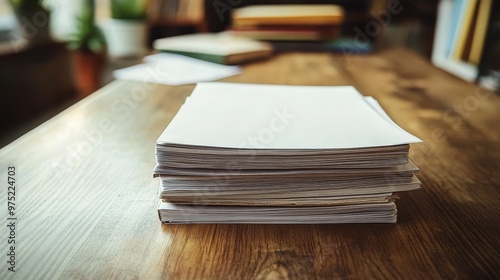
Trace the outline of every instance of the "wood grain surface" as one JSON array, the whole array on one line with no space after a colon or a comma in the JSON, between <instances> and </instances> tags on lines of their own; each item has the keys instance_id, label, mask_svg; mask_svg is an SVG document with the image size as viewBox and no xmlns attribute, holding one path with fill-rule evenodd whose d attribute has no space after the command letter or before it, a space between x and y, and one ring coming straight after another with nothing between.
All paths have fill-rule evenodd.
<instances>
[{"instance_id":1,"label":"wood grain surface","mask_svg":"<svg viewBox=\"0 0 500 280\"><path fill-rule=\"evenodd\" d=\"M152 179L155 141L193 89L193 85L173 87L131 82L115 81L17 140L0 151L1 208L0 245L0 279L335 279L498 279L500 268L500 98L433 67L428 61L405 49L392 49L371 55L346 55L290 53L278 55L271 60L245 65L243 74L223 80L234 82L309 85L353 85L365 95L374 96L397 123L426 142L411 146L410 156L421 169L422 190L401 194L398 202L398 224L391 225L161 225L156 212L158 179ZM16 167L16 273L8 271L7 175L7 166Z\"/></svg>"}]
</instances>

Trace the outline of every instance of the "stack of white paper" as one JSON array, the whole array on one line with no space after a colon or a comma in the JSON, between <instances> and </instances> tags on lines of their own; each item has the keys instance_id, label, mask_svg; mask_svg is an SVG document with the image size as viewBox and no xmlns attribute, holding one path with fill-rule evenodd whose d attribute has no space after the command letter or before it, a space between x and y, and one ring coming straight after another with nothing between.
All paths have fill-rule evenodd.
<instances>
[{"instance_id":1,"label":"stack of white paper","mask_svg":"<svg viewBox=\"0 0 500 280\"><path fill-rule=\"evenodd\" d=\"M162 222L185 223L327 223L363 222L367 223L396 222L396 214L393 192L414 190L421 186L414 174L419 169L408 160L409 144L421 141L396 125L373 98L364 97L352 87L286 86L219 83L200 83L159 138L156 147L157 165L153 174L161 178L159 211Z\"/></svg>"}]
</instances>

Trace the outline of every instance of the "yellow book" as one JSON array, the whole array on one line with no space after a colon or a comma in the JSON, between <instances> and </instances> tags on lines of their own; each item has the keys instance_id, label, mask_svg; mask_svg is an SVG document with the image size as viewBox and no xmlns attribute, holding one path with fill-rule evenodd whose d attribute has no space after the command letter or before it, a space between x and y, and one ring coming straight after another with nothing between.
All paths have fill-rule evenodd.
<instances>
[{"instance_id":1,"label":"yellow book","mask_svg":"<svg viewBox=\"0 0 500 280\"><path fill-rule=\"evenodd\" d=\"M470 0L466 5L466 9L462 24L460 26L459 35L458 40L455 47L453 51L453 58L457 60L461 60L462 55L465 49L468 35L474 14L474 11L478 0Z\"/></svg>"},{"instance_id":2,"label":"yellow book","mask_svg":"<svg viewBox=\"0 0 500 280\"><path fill-rule=\"evenodd\" d=\"M476 24L474 34L472 41L471 51L470 52L468 61L473 64L479 64L481 58L484 42L486 35L489 18L490 11L492 4L492 0L481 0L479 4L478 18Z\"/></svg>"},{"instance_id":3,"label":"yellow book","mask_svg":"<svg viewBox=\"0 0 500 280\"><path fill-rule=\"evenodd\" d=\"M341 6L334 5L256 5L235 9L232 14L233 26L248 26L271 25L337 25L342 23L344 19L344 12Z\"/></svg>"}]
</instances>

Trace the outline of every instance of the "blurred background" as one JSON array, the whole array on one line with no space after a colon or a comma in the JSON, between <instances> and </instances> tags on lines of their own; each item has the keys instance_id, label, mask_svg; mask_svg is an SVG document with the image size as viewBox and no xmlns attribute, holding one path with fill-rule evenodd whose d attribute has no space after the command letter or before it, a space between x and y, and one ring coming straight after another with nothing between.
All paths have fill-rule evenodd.
<instances>
[{"instance_id":1,"label":"blurred background","mask_svg":"<svg viewBox=\"0 0 500 280\"><path fill-rule=\"evenodd\" d=\"M261 0L31 0L1 0L0 9L0 147L4 146L20 136L113 80L111 71L139 63L144 55L153 53L153 43L156 39L186 34L228 31L238 35L272 42L275 53L293 51L322 52L343 52L367 54L400 46L411 49L430 60L437 66L462 79L479 84L497 91L500 83L500 1L486 0L344 0L333 1ZM234 10L255 5L284 5L305 4L309 5L334 4L342 8L342 22L334 26L317 26L305 29L298 24L247 28L234 23L239 19L234 16ZM256 12L265 13L265 9Z\"/></svg>"}]
</instances>

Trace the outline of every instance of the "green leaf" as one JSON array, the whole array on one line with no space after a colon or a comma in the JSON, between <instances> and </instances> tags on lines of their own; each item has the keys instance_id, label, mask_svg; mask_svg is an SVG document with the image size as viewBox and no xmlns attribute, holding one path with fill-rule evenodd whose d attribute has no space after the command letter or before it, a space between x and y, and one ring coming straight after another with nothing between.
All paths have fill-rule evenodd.
<instances>
[{"instance_id":1,"label":"green leaf","mask_svg":"<svg viewBox=\"0 0 500 280\"><path fill-rule=\"evenodd\" d=\"M146 0L111 0L111 15L113 19L136 20L144 20L146 17Z\"/></svg>"},{"instance_id":2,"label":"green leaf","mask_svg":"<svg viewBox=\"0 0 500 280\"><path fill-rule=\"evenodd\" d=\"M70 49L88 51L96 53L102 51L106 45L104 37L101 32L99 28L96 26L94 12L90 4L84 6L81 13L77 18L76 30L75 33L71 34L68 46Z\"/></svg>"}]
</instances>

